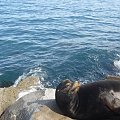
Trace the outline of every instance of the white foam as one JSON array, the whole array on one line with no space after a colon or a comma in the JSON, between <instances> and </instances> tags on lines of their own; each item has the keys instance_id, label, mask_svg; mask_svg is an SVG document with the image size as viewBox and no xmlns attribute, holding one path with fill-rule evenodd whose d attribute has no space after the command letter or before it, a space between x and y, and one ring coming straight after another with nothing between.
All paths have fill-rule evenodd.
<instances>
[{"instance_id":1,"label":"white foam","mask_svg":"<svg viewBox=\"0 0 120 120\"><path fill-rule=\"evenodd\" d=\"M13 86L14 87L16 87L21 80L26 78L27 77L23 72L23 75L19 76L17 80L15 82Z\"/></svg>"},{"instance_id":2,"label":"white foam","mask_svg":"<svg viewBox=\"0 0 120 120\"><path fill-rule=\"evenodd\" d=\"M120 73L117 74L120 76Z\"/></svg>"},{"instance_id":3,"label":"white foam","mask_svg":"<svg viewBox=\"0 0 120 120\"><path fill-rule=\"evenodd\" d=\"M46 74L42 69L41 67L35 67L37 68L29 69L31 70L27 73L23 73L23 75L19 76L17 80L15 82L13 86L16 87L20 81L24 79L29 76L32 76L39 77L41 81L44 81L44 76L45 78ZM40 84L40 83L39 82L39 84Z\"/></svg>"},{"instance_id":4,"label":"white foam","mask_svg":"<svg viewBox=\"0 0 120 120\"><path fill-rule=\"evenodd\" d=\"M118 57L120 58L120 55L118 53L117 56Z\"/></svg>"},{"instance_id":5,"label":"white foam","mask_svg":"<svg viewBox=\"0 0 120 120\"><path fill-rule=\"evenodd\" d=\"M0 73L0 76L4 74L2 73Z\"/></svg>"},{"instance_id":6,"label":"white foam","mask_svg":"<svg viewBox=\"0 0 120 120\"><path fill-rule=\"evenodd\" d=\"M114 62L114 66L119 70L120 70L120 60L115 60Z\"/></svg>"},{"instance_id":7,"label":"white foam","mask_svg":"<svg viewBox=\"0 0 120 120\"><path fill-rule=\"evenodd\" d=\"M45 80L44 79L46 76L47 75L46 72L41 69L41 67L35 67L37 68L30 69L30 71L29 72L25 74L24 72L23 75L19 76L19 78L15 81L14 86L15 88L19 82L29 76L33 76L38 77L40 78L39 83L38 82L37 86L32 86L26 90L22 91L18 94L18 97L16 101L22 97L26 95L32 93L30 92L34 92L38 90L43 90L44 89L45 90L45 94L42 98L43 100L54 99L55 99L55 89L49 88L45 88L43 84L41 83Z\"/></svg>"}]
</instances>

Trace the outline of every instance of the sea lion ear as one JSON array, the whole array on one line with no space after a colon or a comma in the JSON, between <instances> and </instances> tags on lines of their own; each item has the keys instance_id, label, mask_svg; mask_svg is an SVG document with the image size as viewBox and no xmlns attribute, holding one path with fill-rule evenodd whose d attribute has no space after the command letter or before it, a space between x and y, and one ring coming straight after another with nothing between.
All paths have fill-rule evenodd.
<instances>
[{"instance_id":1,"label":"sea lion ear","mask_svg":"<svg viewBox=\"0 0 120 120\"><path fill-rule=\"evenodd\" d=\"M105 80L120 80L120 76L115 76L110 75L106 76Z\"/></svg>"}]
</instances>

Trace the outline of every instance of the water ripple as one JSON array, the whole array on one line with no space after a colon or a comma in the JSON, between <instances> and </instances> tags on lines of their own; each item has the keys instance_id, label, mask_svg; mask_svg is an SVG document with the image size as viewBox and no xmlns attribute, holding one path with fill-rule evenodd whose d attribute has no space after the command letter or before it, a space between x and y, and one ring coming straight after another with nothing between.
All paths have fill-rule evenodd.
<instances>
[{"instance_id":1,"label":"water ripple","mask_svg":"<svg viewBox=\"0 0 120 120\"><path fill-rule=\"evenodd\" d=\"M61 80L66 79L79 80L84 82L87 81L91 82L95 80L102 79L105 75L110 74L115 75L117 71L114 67L113 63L117 58L117 54L119 54L120 48L120 9L120 4L119 0L114 1L102 0L69 0L69 2L64 0L53 0L55 1L47 0L23 0L19 1L9 0L2 0L0 4L1 5L0 10L0 86L5 86L13 84L16 79L26 71L30 71L30 69L40 66L46 73L45 82L50 83L52 87L55 87Z\"/></svg>"}]
</instances>

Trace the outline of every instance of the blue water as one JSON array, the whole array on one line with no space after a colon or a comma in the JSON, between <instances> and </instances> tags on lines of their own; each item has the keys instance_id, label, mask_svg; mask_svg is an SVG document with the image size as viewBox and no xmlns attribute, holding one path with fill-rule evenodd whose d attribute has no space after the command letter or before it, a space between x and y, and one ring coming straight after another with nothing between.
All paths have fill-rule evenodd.
<instances>
[{"instance_id":1,"label":"blue water","mask_svg":"<svg viewBox=\"0 0 120 120\"><path fill-rule=\"evenodd\" d=\"M120 69L115 67L114 62L115 61L120 59L120 0L0 0L0 87L12 85L20 76L34 75L38 75L45 86L50 87L55 87L61 80L65 79L78 80L82 82L91 82L97 80L103 79L106 75L120 75Z\"/></svg>"}]
</instances>

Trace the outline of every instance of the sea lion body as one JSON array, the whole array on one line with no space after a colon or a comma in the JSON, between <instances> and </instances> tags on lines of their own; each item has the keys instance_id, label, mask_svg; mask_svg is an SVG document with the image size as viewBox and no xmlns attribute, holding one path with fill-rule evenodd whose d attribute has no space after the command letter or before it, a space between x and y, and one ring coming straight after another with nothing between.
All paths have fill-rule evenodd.
<instances>
[{"instance_id":1,"label":"sea lion body","mask_svg":"<svg viewBox=\"0 0 120 120\"><path fill-rule=\"evenodd\" d=\"M106 118L113 118L112 120L114 120L113 116L114 117L116 117L120 120L120 81L118 80L102 80L104 81L99 81L83 85L80 86L78 90L77 88L77 92L71 92L70 85L68 90L67 87L69 87L65 85L69 83L64 82L60 83L57 88L56 91L56 101L59 107L64 114L72 118L84 120L91 120L89 119L96 120L100 120ZM70 92L69 94L65 93L69 91ZM71 84L73 84L72 82ZM116 120L118 119L114 119Z\"/></svg>"}]
</instances>

